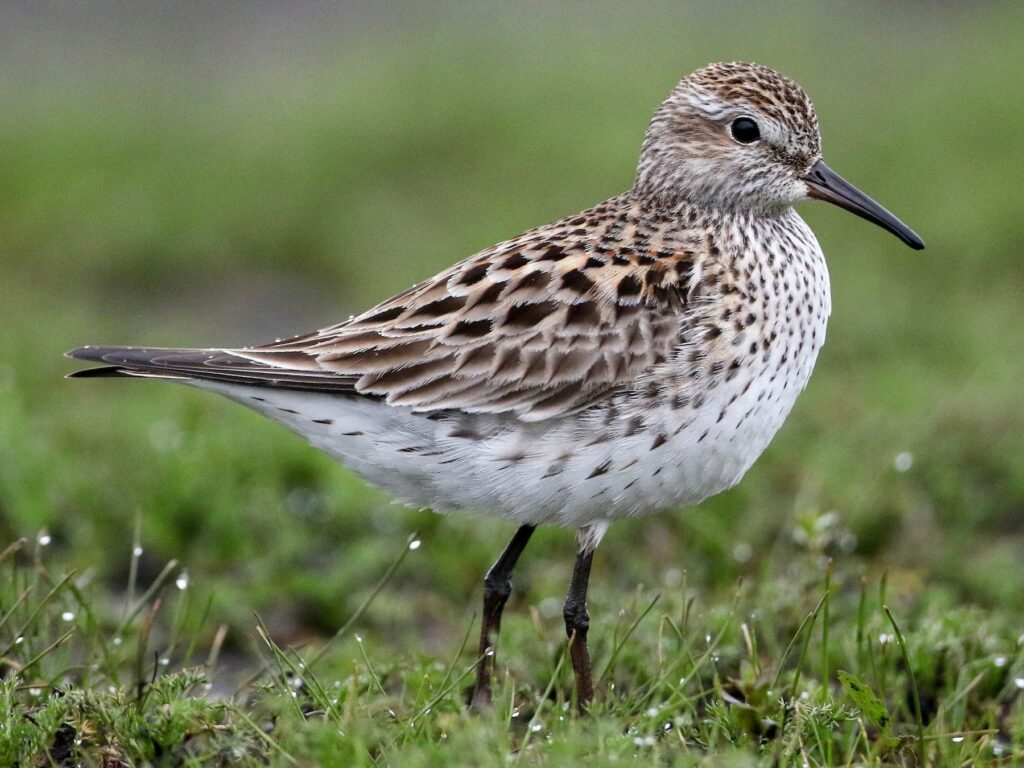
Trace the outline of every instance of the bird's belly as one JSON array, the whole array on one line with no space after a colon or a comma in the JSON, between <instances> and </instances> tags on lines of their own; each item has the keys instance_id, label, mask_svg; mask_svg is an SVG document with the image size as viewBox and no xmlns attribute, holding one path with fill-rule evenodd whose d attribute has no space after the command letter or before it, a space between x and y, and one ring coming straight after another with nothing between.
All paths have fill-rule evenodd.
<instances>
[{"instance_id":1,"label":"bird's belly","mask_svg":"<svg viewBox=\"0 0 1024 768\"><path fill-rule=\"evenodd\" d=\"M664 413L662 419L668 437L664 445L652 450L653 443L635 447L635 454L639 460L636 466L634 496L623 493L617 504L619 515L642 515L670 507L691 505L736 485L765 450L787 417L806 381L791 377L773 379L752 371L750 377L724 383L709 395L700 409L681 418L678 413Z\"/></svg>"},{"instance_id":2,"label":"bird's belly","mask_svg":"<svg viewBox=\"0 0 1024 768\"><path fill-rule=\"evenodd\" d=\"M534 434L512 444L507 437L504 453L518 460L486 475L484 487L508 487L510 499L519 500L518 509L511 503L507 515L520 517L530 511L536 521L578 526L596 521L648 514L670 508L694 504L737 484L765 449L784 422L809 379L821 343L778 345L769 356L750 360L734 375L683 401L667 396L632 401L631 408L620 409L611 421L596 414L589 423L580 416L545 435ZM819 341L824 338L824 317L820 317ZM635 429L621 427L630 423L643 425Z\"/></svg>"},{"instance_id":3,"label":"bird's belly","mask_svg":"<svg viewBox=\"0 0 1024 768\"><path fill-rule=\"evenodd\" d=\"M692 399L681 407L664 398L633 406L643 411L642 428L624 428L633 417L620 409L609 416L598 409L534 424L503 415L435 414L430 416L368 399L204 383L203 388L214 389L281 422L373 484L393 494L403 503L440 510L472 509L524 523L579 526L598 521L646 514L698 502L736 484L760 455L784 421L807 380L818 350L812 355L780 365L778 358L754 364L705 392L697 408Z\"/></svg>"},{"instance_id":4,"label":"bird's belly","mask_svg":"<svg viewBox=\"0 0 1024 768\"><path fill-rule=\"evenodd\" d=\"M423 505L438 508L474 508L521 522L578 526L602 520L641 515L698 502L736 484L769 444L789 413L810 372L812 359L767 373L756 366L707 393L700 407L673 408L668 401L645 408L644 426L634 431L621 429L628 416L620 413L613 424L600 417L600 411L571 416L549 424L508 425L476 441L462 437L440 439L433 450L445 464L430 472L432 498ZM422 456L421 465L433 457Z\"/></svg>"}]
</instances>

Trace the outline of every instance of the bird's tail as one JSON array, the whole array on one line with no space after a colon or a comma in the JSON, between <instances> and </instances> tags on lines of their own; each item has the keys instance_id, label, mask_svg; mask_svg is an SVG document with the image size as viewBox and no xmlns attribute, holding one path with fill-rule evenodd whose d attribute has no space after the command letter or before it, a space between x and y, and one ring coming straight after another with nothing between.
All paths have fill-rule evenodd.
<instances>
[{"instance_id":1,"label":"bird's tail","mask_svg":"<svg viewBox=\"0 0 1024 768\"><path fill-rule=\"evenodd\" d=\"M273 364L246 354L245 350L178 348L151 348L116 346L86 346L66 352L68 357L103 364L99 367L85 369L69 374L69 378L119 377L123 376L189 380L198 379L233 384L343 393L353 393L356 377L329 373L317 368L309 356L304 356L300 361L292 360L293 355L285 354L275 355Z\"/></svg>"}]
</instances>

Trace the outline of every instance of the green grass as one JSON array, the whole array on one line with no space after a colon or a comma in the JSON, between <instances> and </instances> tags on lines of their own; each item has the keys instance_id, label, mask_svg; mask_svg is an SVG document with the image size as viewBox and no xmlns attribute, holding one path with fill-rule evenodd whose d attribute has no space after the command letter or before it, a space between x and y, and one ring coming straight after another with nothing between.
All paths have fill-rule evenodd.
<instances>
[{"instance_id":1,"label":"green grass","mask_svg":"<svg viewBox=\"0 0 1024 768\"><path fill-rule=\"evenodd\" d=\"M29 541L0 562L1 765L305 763L506 765L512 755L536 764L910 764L914 753L946 765L1023 760L1020 690L1024 536L1024 336L1019 319L1024 280L1016 166L1024 84L1023 14L1017 6L763 5L729 3L703 9L669 5L439 9L266 21L249 16L178 20L76 11L6 33L0 83L0 542ZM482 575L513 530L499 521L402 509L271 423L228 403L184 388L136 382L67 382L63 350L85 343L241 344L306 330L359 310L481 247L625 189L648 115L678 77L708 60L750 58L782 69L805 85L818 105L828 163L904 217L929 243L922 255L836 208L804 206L833 272L834 313L817 373L779 437L738 488L693 509L615 525L597 553L590 601L595 666L606 673L593 717L571 716L560 607L574 556L571 532L541 530L522 559L503 629L495 714L473 718L463 710ZM414 530L422 541L370 600ZM356 616L311 670L297 666ZM860 681L873 695L843 687L840 669ZM905 640L906 656L883 606L888 605ZM881 727L875 697L892 721Z\"/></svg>"},{"instance_id":2,"label":"green grass","mask_svg":"<svg viewBox=\"0 0 1024 768\"><path fill-rule=\"evenodd\" d=\"M6 765L97 763L108 765L431 765L455 755L468 765L505 765L513 757L534 764L558 765L586 756L590 764L664 765L699 764L711 754L723 765L776 764L833 765L911 763L962 765L1024 759L1024 723L1015 706L1024 685L1024 655L1019 621L1009 614L957 604L947 589L866 578L863 564L851 562L837 571L812 538L792 552L782 573L764 570L754 579L711 591L695 589L676 577L654 589L640 586L620 598L597 596L591 612L608 617L593 639L599 698L588 718L576 717L561 619L542 605L505 623L494 712L474 717L464 706L473 671L473 621L464 616L461 641L440 655L394 654L385 632L362 633L358 615L327 644L291 649L276 643L262 618L252 618L255 663L235 686L224 687L221 636L201 654L196 642L210 606L172 563L141 598L128 589L123 605L112 605L74 576L50 571L48 550L38 542L3 553L0 627L11 640L5 650L0 759ZM405 544L380 571L401 580L421 553Z\"/></svg>"}]
</instances>

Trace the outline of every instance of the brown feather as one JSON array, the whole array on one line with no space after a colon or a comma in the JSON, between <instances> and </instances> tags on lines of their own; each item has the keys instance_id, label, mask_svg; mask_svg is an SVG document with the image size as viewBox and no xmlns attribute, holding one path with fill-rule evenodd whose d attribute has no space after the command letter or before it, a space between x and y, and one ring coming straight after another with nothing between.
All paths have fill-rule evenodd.
<instances>
[{"instance_id":1,"label":"brown feather","mask_svg":"<svg viewBox=\"0 0 1024 768\"><path fill-rule=\"evenodd\" d=\"M295 340L235 352L274 367L281 352L307 354L325 377L337 374L357 377L356 391L386 397L389 403L425 410L455 408L469 412L515 411L523 419L547 418L576 410L633 381L637 375L667 358L682 343L693 270L699 256L689 238L685 250L660 241L665 221L654 221L628 196L621 196L568 219L532 231L480 253L347 322ZM623 231L639 232L659 259L619 245ZM676 229L671 239L683 240Z\"/></svg>"},{"instance_id":2,"label":"brown feather","mask_svg":"<svg viewBox=\"0 0 1024 768\"><path fill-rule=\"evenodd\" d=\"M205 350L167 350L106 347L77 350L71 355L109 365L100 375L156 375L383 397L391 404L409 406L421 411L456 409L468 412L513 412L525 420L547 419L582 409L635 381L638 376L669 357L684 341L692 316L694 273L703 255L694 250L694 239L666 226L666 216L646 210L626 194L564 220L531 231L479 253L348 321L294 338L249 349ZM649 245L659 258L619 244L625 231Z\"/></svg>"}]
</instances>

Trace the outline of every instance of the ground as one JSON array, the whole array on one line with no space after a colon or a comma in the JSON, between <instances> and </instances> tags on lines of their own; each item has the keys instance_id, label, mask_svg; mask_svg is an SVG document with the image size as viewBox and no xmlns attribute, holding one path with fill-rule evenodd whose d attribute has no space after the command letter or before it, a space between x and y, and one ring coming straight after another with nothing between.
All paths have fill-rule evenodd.
<instances>
[{"instance_id":1,"label":"ground","mask_svg":"<svg viewBox=\"0 0 1024 768\"><path fill-rule=\"evenodd\" d=\"M204 18L139 15L126 8L5 13L0 80L0 328L0 550L0 744L0 765L331 765L534 764L717 765L978 764L1024 760L1024 524L1024 345L1018 172L1023 13L1014 5L865 7L735 4L701 10L665 4L633 12L608 6L318 9L281 15L238 9ZM86 343L246 344L295 333L347 316L490 243L591 204L626 188L648 115L679 76L714 59L747 58L776 67L804 84L818 107L828 164L902 216L929 244L917 254L871 225L826 205L804 206L831 265L835 312L816 374L779 437L738 488L692 509L614 525L596 554L590 608L599 700L587 719L574 716L560 611L575 548L571 531L541 530L519 564L500 642L495 711L479 717L465 711L482 575L514 530L504 521L402 509L276 426L233 404L186 388L147 382L65 381L64 350Z\"/></svg>"}]
</instances>

